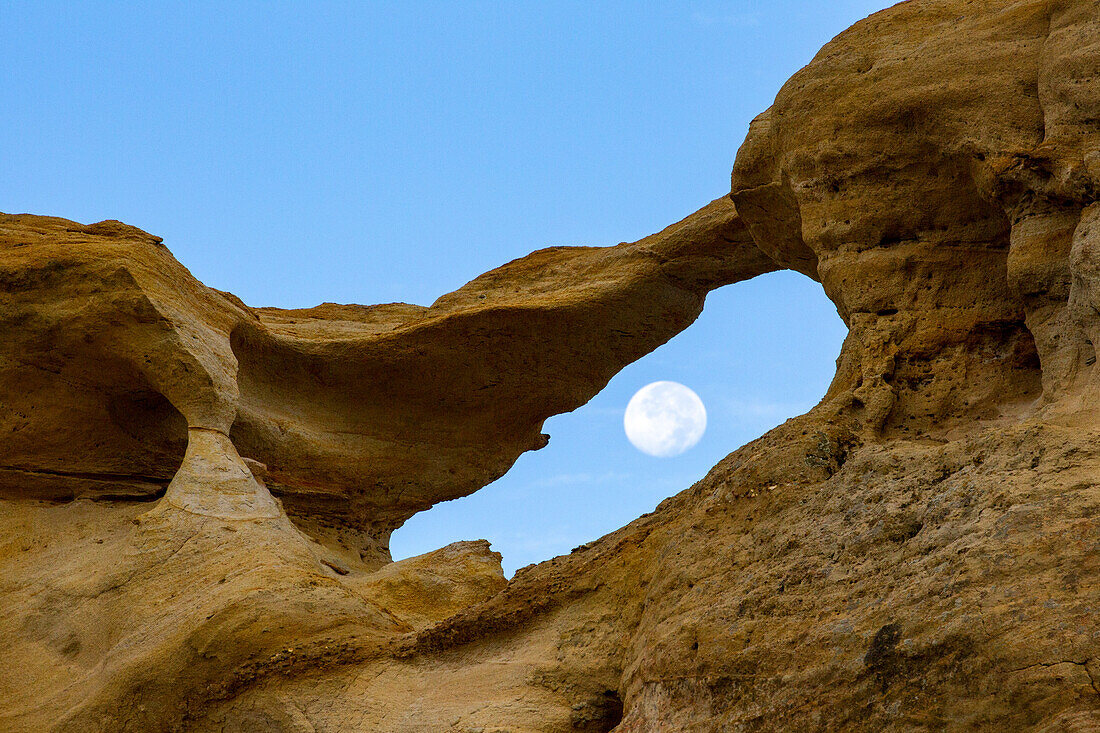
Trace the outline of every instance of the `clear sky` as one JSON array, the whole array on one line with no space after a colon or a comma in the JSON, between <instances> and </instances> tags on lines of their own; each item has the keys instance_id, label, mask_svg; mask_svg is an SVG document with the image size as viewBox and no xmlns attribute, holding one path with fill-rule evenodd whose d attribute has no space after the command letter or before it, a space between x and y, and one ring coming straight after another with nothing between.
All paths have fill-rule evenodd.
<instances>
[{"instance_id":1,"label":"clear sky","mask_svg":"<svg viewBox=\"0 0 1100 733\"><path fill-rule=\"evenodd\" d=\"M751 118L768 106L782 83L838 31L890 3L879 0L794 0L706 2L54 2L5 0L0 15L0 211L55 215L86 222L117 218L161 236L176 257L209 286L234 292L251 304L303 307L325 302L426 304L490 268L544 246L628 242L659 230L728 191L731 165ZM418 554L460 539L488 538L503 555L506 571L553 556L619 527L690 484L728 452L816 402L831 376L845 329L818 285L794 273L777 273L714 292L696 325L622 373L586 407L548 421L549 448L523 456L510 474L474 495L416 516L393 537L394 558ZM708 407L709 428L699 445L677 458L651 458L632 448L622 432L622 412L633 391L656 379L680 381L696 391Z\"/></svg>"}]
</instances>

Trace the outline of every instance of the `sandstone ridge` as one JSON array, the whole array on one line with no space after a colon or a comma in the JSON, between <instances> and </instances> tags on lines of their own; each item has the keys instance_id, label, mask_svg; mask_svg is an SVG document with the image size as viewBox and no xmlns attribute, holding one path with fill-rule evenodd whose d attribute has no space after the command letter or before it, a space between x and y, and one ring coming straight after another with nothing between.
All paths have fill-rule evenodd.
<instances>
[{"instance_id":1,"label":"sandstone ridge","mask_svg":"<svg viewBox=\"0 0 1100 733\"><path fill-rule=\"evenodd\" d=\"M0 467L0 495L55 500L104 497L142 499L160 496L177 473L198 459L203 434L220 433L225 466L241 465L233 450L263 467L265 482L293 516L374 564L388 561L388 534L413 513L472 492L502 475L522 452L545 446L544 419L584 404L622 367L655 348L696 319L708 290L776 268L752 243L728 199L720 199L684 221L642 241L611 248L557 247L539 251L484 275L426 308L403 304L367 306L327 304L307 310L254 309L195 280L155 237L113 221L86 226L63 220L21 215L0 218L0 311L7 339L0 376L10 408L0 419L0 432L8 436ZM239 492L256 490L247 472L238 471Z\"/></svg>"},{"instance_id":2,"label":"sandstone ridge","mask_svg":"<svg viewBox=\"0 0 1100 733\"><path fill-rule=\"evenodd\" d=\"M871 16L831 41L754 122L733 166L731 193L654 236L616 248L546 248L484 275L429 307L326 305L303 311L254 308L197 282L155 237L115 221L88 225L29 215L0 216L0 436L0 643L0 730L387 731L1100 730L1100 518L1100 420L1095 416L1100 304L1100 2L1062 0L911 0ZM619 370L692 323L709 290L786 267L819 281L849 328L831 388L817 407L729 455L699 482L619 531L505 580L487 542L458 543L413 560L389 563L388 534L416 511L474 491L505 472L522 452L543 446L542 421L586 402Z\"/></svg>"}]
</instances>

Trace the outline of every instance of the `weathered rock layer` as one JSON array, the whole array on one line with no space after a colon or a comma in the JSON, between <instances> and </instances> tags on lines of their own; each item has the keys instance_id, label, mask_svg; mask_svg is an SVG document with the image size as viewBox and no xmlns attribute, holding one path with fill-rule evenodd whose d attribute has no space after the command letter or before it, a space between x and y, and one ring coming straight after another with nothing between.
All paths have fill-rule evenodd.
<instances>
[{"instance_id":1,"label":"weathered rock layer","mask_svg":"<svg viewBox=\"0 0 1100 733\"><path fill-rule=\"evenodd\" d=\"M622 367L657 347L696 319L708 290L777 268L753 245L728 199L719 199L684 221L640 242L609 248L558 247L540 251L492 271L425 308L403 304L367 307L327 304L309 310L250 309L233 296L201 286L153 236L114 221L84 226L69 221L23 215L0 218L0 324L11 337L1 347L0 378L8 408L0 418L0 433L9 436L0 460L0 495L15 498L154 498L164 492L198 434L209 430L232 438L222 446L263 465L264 479L293 516L376 564L388 560L388 533L417 511L470 493L502 475L522 452L545 446L544 419L584 404Z\"/></svg>"},{"instance_id":2,"label":"weathered rock layer","mask_svg":"<svg viewBox=\"0 0 1100 733\"><path fill-rule=\"evenodd\" d=\"M0 649L0 727L16 730L548 731L859 730L1091 730L1100 728L1100 480L1097 351L1100 326L1100 3L1084 0L910 0L863 21L829 43L754 122L734 164L731 193L663 232L630 245L542 250L484 275L429 307L324 305L303 312L252 308L196 282L154 237L114 221L91 225L21 215L0 218L0 436ZM709 290L784 267L819 280L849 327L835 380L819 406L728 456L700 482L616 533L505 580L485 543L461 543L410 561L388 564L387 534L414 512L475 490L503 473L522 452L543 446L542 421L583 404L617 371L692 323Z\"/></svg>"}]
</instances>

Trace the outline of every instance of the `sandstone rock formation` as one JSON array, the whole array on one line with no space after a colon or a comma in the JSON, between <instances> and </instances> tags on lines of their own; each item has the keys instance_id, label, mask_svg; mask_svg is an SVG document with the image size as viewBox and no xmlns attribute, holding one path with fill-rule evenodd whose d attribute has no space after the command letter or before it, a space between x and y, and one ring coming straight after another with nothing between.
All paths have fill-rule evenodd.
<instances>
[{"instance_id":1,"label":"sandstone rock formation","mask_svg":"<svg viewBox=\"0 0 1100 733\"><path fill-rule=\"evenodd\" d=\"M540 428L547 417L584 405L622 367L657 347L697 318L707 290L777 268L753 245L728 199L719 199L690 218L638 243L611 248L551 247L491 271L426 308L402 304L369 307L328 304L306 310L250 309L233 296L201 286L153 236L114 221L87 226L44 217L6 216L0 222L0 321L6 334L0 378L8 408L0 417L0 433L8 436L0 464L0 496L62 500L85 498L155 498L176 478L167 502L202 502L257 489L233 451L264 466L265 481L295 519L374 566L388 560L388 534L418 510L470 493L502 475L521 453L547 444ZM202 482L178 480L211 450L237 472L208 499L181 497Z\"/></svg>"},{"instance_id":2,"label":"sandstone rock formation","mask_svg":"<svg viewBox=\"0 0 1100 733\"><path fill-rule=\"evenodd\" d=\"M734 164L731 193L657 235L613 248L549 248L503 266L430 306L325 306L299 312L252 308L196 282L154 237L113 221L88 226L27 215L0 218L0 554L0 730L383 731L1100 730L1100 429L1096 351L1100 330L1100 3L1089 0L911 0L874 15L836 38L782 88L773 107L755 120ZM817 407L731 454L698 483L619 531L504 580L486 543L461 543L413 560L388 564L387 534L415 511L477 489L505 471L521 452L542 446L542 421L584 403L617 371L692 323L708 290L784 267L818 279L850 328L831 388Z\"/></svg>"}]
</instances>

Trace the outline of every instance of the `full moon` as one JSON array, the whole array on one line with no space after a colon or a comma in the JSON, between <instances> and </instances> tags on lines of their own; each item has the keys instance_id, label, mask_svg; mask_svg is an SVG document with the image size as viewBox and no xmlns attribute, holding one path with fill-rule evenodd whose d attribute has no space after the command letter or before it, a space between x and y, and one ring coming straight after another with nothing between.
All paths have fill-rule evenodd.
<instances>
[{"instance_id":1,"label":"full moon","mask_svg":"<svg viewBox=\"0 0 1100 733\"><path fill-rule=\"evenodd\" d=\"M643 453L658 457L673 457L683 453L698 443L706 429L707 418L704 404L695 392L683 385L672 381L657 381L642 387L630 400L624 415L624 430L630 442Z\"/></svg>"}]
</instances>

